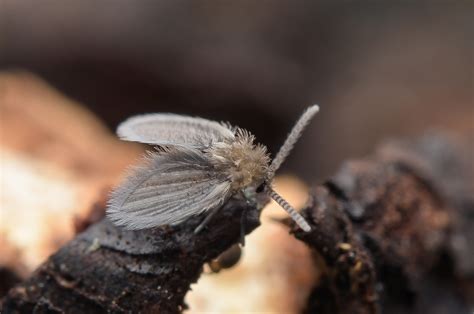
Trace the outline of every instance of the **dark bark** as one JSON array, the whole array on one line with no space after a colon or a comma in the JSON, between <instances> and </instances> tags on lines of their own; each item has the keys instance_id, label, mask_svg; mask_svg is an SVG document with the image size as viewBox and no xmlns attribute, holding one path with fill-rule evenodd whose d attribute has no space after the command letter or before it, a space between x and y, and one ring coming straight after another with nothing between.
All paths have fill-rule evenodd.
<instances>
[{"instance_id":1,"label":"dark bark","mask_svg":"<svg viewBox=\"0 0 474 314\"><path fill-rule=\"evenodd\" d=\"M385 146L371 158L346 163L332 179L312 190L312 198L303 214L313 227L311 233L305 233L293 226L293 233L313 249L315 261L325 274L315 287L308 301L307 313L470 313L468 306L473 291L474 263L474 216L472 154L469 141L455 145L456 141L437 135L423 138L415 143L398 143ZM195 236L193 230L203 217L192 219L179 227L136 232L124 231L103 220L90 227L46 261L29 279L10 291L3 302L3 313L58 312L76 313L123 312L150 312L175 313L184 308L183 299L191 283L197 281L204 263L210 261L239 240L242 209L247 209L247 234L258 226L259 211L233 199L212 221L208 229Z\"/></svg>"},{"instance_id":2,"label":"dark bark","mask_svg":"<svg viewBox=\"0 0 474 314\"><path fill-rule=\"evenodd\" d=\"M454 139L438 135L430 135L411 143L398 142L383 146L374 157L346 163L330 181L312 190L312 200L302 213L309 220L313 228L310 233L304 233L293 226L295 235L313 249L315 261L326 273L314 289L308 302L307 313L470 313L469 307L474 303L468 292L472 291L474 272L473 220L474 208L473 195L474 177L470 141L458 142Z\"/></svg>"},{"instance_id":3,"label":"dark bark","mask_svg":"<svg viewBox=\"0 0 474 314\"><path fill-rule=\"evenodd\" d=\"M68 313L143 312L178 313L185 307L183 299L191 284L197 280L202 270L202 266L239 241L242 210L246 215L245 232L249 233L259 225L259 211L242 201L231 200L210 223L207 229L196 235L193 231L203 217L196 217L175 228L160 228L138 231L126 231L118 228L105 219L93 225L53 255L26 281L10 290L3 302L3 313Z\"/></svg>"},{"instance_id":4,"label":"dark bark","mask_svg":"<svg viewBox=\"0 0 474 314\"><path fill-rule=\"evenodd\" d=\"M20 276L12 269L8 267L1 266L0 269L0 297L4 296L8 292L10 288L17 284L21 281Z\"/></svg>"}]
</instances>

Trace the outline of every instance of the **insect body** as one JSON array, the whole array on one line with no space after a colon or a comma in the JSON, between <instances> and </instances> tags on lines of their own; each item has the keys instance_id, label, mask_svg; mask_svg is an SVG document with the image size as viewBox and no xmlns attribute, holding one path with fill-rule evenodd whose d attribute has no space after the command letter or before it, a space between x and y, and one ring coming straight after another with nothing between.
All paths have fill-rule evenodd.
<instances>
[{"instance_id":1,"label":"insect body","mask_svg":"<svg viewBox=\"0 0 474 314\"><path fill-rule=\"evenodd\" d=\"M286 158L311 118L318 112L319 106L313 105L305 111L293 128L282 147L274 159L270 159L265 146L254 143L255 139L251 133L243 129L200 118L195 118L172 114L150 114L137 116L130 118L119 125L117 132L122 139L155 145L159 147L155 152L150 153L143 164L132 169L129 176L112 194L107 211L108 217L116 224L132 230L149 228L164 225L176 225L193 216L208 212L207 216L196 230L197 233L222 206L225 201L234 195L241 195L250 201L255 201L257 193L266 193L284 208L301 228L306 231L310 230L309 224L282 198L272 189L271 183L276 171Z\"/></svg>"}]
</instances>

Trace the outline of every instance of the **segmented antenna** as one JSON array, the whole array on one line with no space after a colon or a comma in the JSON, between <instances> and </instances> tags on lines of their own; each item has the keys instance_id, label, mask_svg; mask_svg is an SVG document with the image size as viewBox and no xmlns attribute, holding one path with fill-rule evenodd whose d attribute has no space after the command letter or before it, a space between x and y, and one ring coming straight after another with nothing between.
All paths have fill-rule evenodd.
<instances>
[{"instance_id":1,"label":"segmented antenna","mask_svg":"<svg viewBox=\"0 0 474 314\"><path fill-rule=\"evenodd\" d=\"M295 125L286 139L284 143L275 157L272 162L269 168L269 179L271 180L278 169L285 160L291 151L297 141L300 137L303 131L308 124L312 118L319 110L319 105L312 105L304 112Z\"/></svg>"},{"instance_id":2,"label":"segmented antenna","mask_svg":"<svg viewBox=\"0 0 474 314\"><path fill-rule=\"evenodd\" d=\"M308 232L312 229L308 223L293 207L277 193L272 189L268 186L267 192L270 197L274 200L286 211L287 211L291 218L295 221L298 226L306 232Z\"/></svg>"}]
</instances>

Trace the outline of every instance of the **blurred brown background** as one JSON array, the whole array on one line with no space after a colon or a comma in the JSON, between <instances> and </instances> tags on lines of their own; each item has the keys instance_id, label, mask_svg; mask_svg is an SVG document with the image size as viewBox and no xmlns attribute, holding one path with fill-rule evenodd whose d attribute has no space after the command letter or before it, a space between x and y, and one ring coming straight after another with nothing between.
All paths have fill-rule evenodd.
<instances>
[{"instance_id":1,"label":"blurred brown background","mask_svg":"<svg viewBox=\"0 0 474 314\"><path fill-rule=\"evenodd\" d=\"M390 2L358 1L331 2L327 1L149 1L45 1L3 0L0 9L1 15L0 64L3 69L25 69L36 73L68 96L82 103L98 115L112 130L124 118L134 113L170 111L229 121L252 131L275 153L293 123L306 105L319 103L322 110L284 167L311 182L331 174L342 160L366 154L381 139L398 135L409 136L430 128L445 127L455 130L464 130L474 125L473 98L473 32L474 10L473 1L394 1Z\"/></svg>"},{"instance_id":2,"label":"blurred brown background","mask_svg":"<svg viewBox=\"0 0 474 314\"><path fill-rule=\"evenodd\" d=\"M334 173L342 161L366 155L380 142L388 138L414 136L436 128L462 134L474 130L473 72L474 2L469 0L449 1L206 1L52 1L0 0L0 297L18 280L27 276L50 254L102 215L110 188L120 180L126 166L136 161L143 151L143 146L118 141L112 133L119 122L133 114L148 112L174 112L227 121L250 130L275 153L293 124L307 105L317 103L322 108L280 172L290 172L312 184ZM203 276L187 298L195 311L223 306L222 313L247 304L245 309L301 311L318 270L308 270L310 254L283 226L269 219L284 212L270 207L264 213L263 226L249 237L243 260L238 267L220 276ZM304 205L306 185L296 177L281 177L276 181L279 192L298 208ZM218 291L227 303L217 304L210 291Z\"/></svg>"}]
</instances>

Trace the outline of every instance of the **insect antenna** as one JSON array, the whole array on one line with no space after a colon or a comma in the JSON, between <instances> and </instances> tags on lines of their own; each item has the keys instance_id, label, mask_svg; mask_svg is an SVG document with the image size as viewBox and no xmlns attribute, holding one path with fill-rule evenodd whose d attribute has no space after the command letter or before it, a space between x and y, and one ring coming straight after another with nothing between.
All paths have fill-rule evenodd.
<instances>
[{"instance_id":1,"label":"insect antenna","mask_svg":"<svg viewBox=\"0 0 474 314\"><path fill-rule=\"evenodd\" d=\"M307 221L285 200L276 192L271 188L269 187L268 186L266 191L269 196L274 200L286 211L287 211L291 218L295 221L298 226L306 232L310 232L311 228Z\"/></svg>"},{"instance_id":2,"label":"insect antenna","mask_svg":"<svg viewBox=\"0 0 474 314\"><path fill-rule=\"evenodd\" d=\"M295 125L286 139L284 143L275 157L272 162L269 168L269 175L268 177L270 181L274 177L275 173L281 165L285 160L300 137L302 133L312 118L319 110L319 105L312 105L303 113Z\"/></svg>"}]
</instances>

